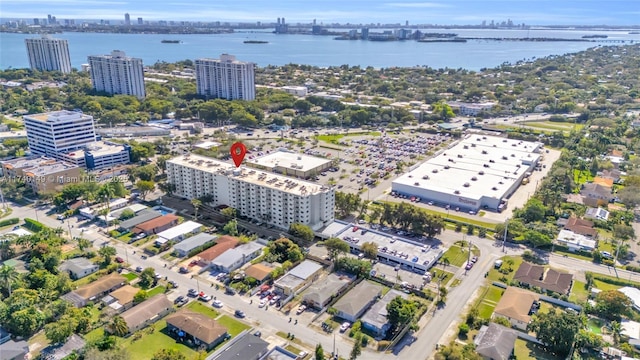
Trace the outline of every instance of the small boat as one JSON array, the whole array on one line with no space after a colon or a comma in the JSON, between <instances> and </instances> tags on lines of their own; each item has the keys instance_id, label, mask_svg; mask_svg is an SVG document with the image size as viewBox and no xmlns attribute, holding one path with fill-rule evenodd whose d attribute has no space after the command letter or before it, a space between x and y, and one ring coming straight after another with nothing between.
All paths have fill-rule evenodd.
<instances>
[{"instance_id":1,"label":"small boat","mask_svg":"<svg viewBox=\"0 0 640 360\"><path fill-rule=\"evenodd\" d=\"M269 41L255 40L245 40L244 43L247 44L267 44L268 42Z\"/></svg>"},{"instance_id":2,"label":"small boat","mask_svg":"<svg viewBox=\"0 0 640 360\"><path fill-rule=\"evenodd\" d=\"M161 43L164 43L177 44L182 42L179 40L162 40Z\"/></svg>"}]
</instances>

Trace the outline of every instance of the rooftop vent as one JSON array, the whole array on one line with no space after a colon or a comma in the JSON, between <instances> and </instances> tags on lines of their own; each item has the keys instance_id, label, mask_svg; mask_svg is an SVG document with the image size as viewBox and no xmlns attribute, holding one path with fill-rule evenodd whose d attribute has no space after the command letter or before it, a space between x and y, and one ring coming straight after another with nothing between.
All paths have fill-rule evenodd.
<instances>
[{"instance_id":1,"label":"rooftop vent","mask_svg":"<svg viewBox=\"0 0 640 360\"><path fill-rule=\"evenodd\" d=\"M429 176L427 175L425 175L421 178L424 180L428 180L429 178Z\"/></svg>"},{"instance_id":2,"label":"rooftop vent","mask_svg":"<svg viewBox=\"0 0 640 360\"><path fill-rule=\"evenodd\" d=\"M451 167L447 165L446 166L445 164L444 169L448 169Z\"/></svg>"},{"instance_id":3,"label":"rooftop vent","mask_svg":"<svg viewBox=\"0 0 640 360\"><path fill-rule=\"evenodd\" d=\"M464 144L463 149L468 149L469 148L466 144L465 146Z\"/></svg>"},{"instance_id":4,"label":"rooftop vent","mask_svg":"<svg viewBox=\"0 0 640 360\"><path fill-rule=\"evenodd\" d=\"M496 191L499 189L496 187L492 187L492 190Z\"/></svg>"},{"instance_id":5,"label":"rooftop vent","mask_svg":"<svg viewBox=\"0 0 640 360\"><path fill-rule=\"evenodd\" d=\"M455 194L460 194L460 191L459 190L455 190L454 193Z\"/></svg>"},{"instance_id":6,"label":"rooftop vent","mask_svg":"<svg viewBox=\"0 0 640 360\"><path fill-rule=\"evenodd\" d=\"M471 184L467 182L466 184L465 182L463 186L465 187L469 187L470 185Z\"/></svg>"},{"instance_id":7,"label":"rooftop vent","mask_svg":"<svg viewBox=\"0 0 640 360\"><path fill-rule=\"evenodd\" d=\"M421 184L419 182L415 182L414 185L414 186L418 186Z\"/></svg>"},{"instance_id":8,"label":"rooftop vent","mask_svg":"<svg viewBox=\"0 0 640 360\"><path fill-rule=\"evenodd\" d=\"M484 175L484 171L479 171L478 175L479 174L480 175Z\"/></svg>"},{"instance_id":9,"label":"rooftop vent","mask_svg":"<svg viewBox=\"0 0 640 360\"><path fill-rule=\"evenodd\" d=\"M477 177L475 176L470 179L473 181L477 181Z\"/></svg>"},{"instance_id":10,"label":"rooftop vent","mask_svg":"<svg viewBox=\"0 0 640 360\"><path fill-rule=\"evenodd\" d=\"M457 157L459 158L463 158L463 155L462 154L458 154Z\"/></svg>"},{"instance_id":11,"label":"rooftop vent","mask_svg":"<svg viewBox=\"0 0 640 360\"><path fill-rule=\"evenodd\" d=\"M432 172L433 173L438 173L438 170L437 169L433 169Z\"/></svg>"},{"instance_id":12,"label":"rooftop vent","mask_svg":"<svg viewBox=\"0 0 640 360\"><path fill-rule=\"evenodd\" d=\"M486 150L482 150L482 154L487 154L488 152Z\"/></svg>"},{"instance_id":13,"label":"rooftop vent","mask_svg":"<svg viewBox=\"0 0 640 360\"><path fill-rule=\"evenodd\" d=\"M511 154L511 157L515 157L515 154Z\"/></svg>"}]
</instances>

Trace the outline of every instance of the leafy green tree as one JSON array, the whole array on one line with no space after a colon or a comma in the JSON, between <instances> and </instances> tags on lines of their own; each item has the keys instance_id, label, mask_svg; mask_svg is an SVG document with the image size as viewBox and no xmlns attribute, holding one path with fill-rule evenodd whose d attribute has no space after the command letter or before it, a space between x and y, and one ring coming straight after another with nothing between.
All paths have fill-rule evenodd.
<instances>
[{"instance_id":1,"label":"leafy green tree","mask_svg":"<svg viewBox=\"0 0 640 360\"><path fill-rule=\"evenodd\" d=\"M289 228L289 229L288 233L292 235L300 238L307 241L313 241L315 237L315 235L313 231L309 226L299 223L292 223Z\"/></svg>"},{"instance_id":2,"label":"leafy green tree","mask_svg":"<svg viewBox=\"0 0 640 360\"><path fill-rule=\"evenodd\" d=\"M223 215L233 219L236 218L237 214L237 210L231 207L226 207L228 208L225 208L220 211Z\"/></svg>"},{"instance_id":3,"label":"leafy green tree","mask_svg":"<svg viewBox=\"0 0 640 360\"><path fill-rule=\"evenodd\" d=\"M442 101L432 104L432 113L438 117L440 119L447 121L455 116L455 114L452 109L446 102Z\"/></svg>"},{"instance_id":4,"label":"leafy green tree","mask_svg":"<svg viewBox=\"0 0 640 360\"><path fill-rule=\"evenodd\" d=\"M352 350L351 350L349 359L351 360L355 360L362 354L361 343L360 341L355 341Z\"/></svg>"},{"instance_id":5,"label":"leafy green tree","mask_svg":"<svg viewBox=\"0 0 640 360\"><path fill-rule=\"evenodd\" d=\"M223 232L232 236L237 236L239 232L238 231L238 223L236 219L234 218L226 223L223 228Z\"/></svg>"},{"instance_id":6,"label":"leafy green tree","mask_svg":"<svg viewBox=\"0 0 640 360\"><path fill-rule=\"evenodd\" d=\"M534 230L529 230L524 233L524 240L528 242L535 248L537 248L541 246L551 245L552 241L548 236Z\"/></svg>"},{"instance_id":7,"label":"leafy green tree","mask_svg":"<svg viewBox=\"0 0 640 360\"><path fill-rule=\"evenodd\" d=\"M378 247L376 243L372 242L366 242L362 244L361 249L361 250L365 257L372 260L376 260L377 259L378 251Z\"/></svg>"},{"instance_id":8,"label":"leafy green tree","mask_svg":"<svg viewBox=\"0 0 640 360\"><path fill-rule=\"evenodd\" d=\"M128 326L126 322L122 317L122 316L118 315L114 316L110 324L109 325L109 331L115 335L118 336L122 337L126 335L129 331Z\"/></svg>"},{"instance_id":9,"label":"leafy green tree","mask_svg":"<svg viewBox=\"0 0 640 360\"><path fill-rule=\"evenodd\" d=\"M191 199L191 203L194 208L194 216L196 220L198 218L197 213L198 215L198 210L202 205L202 201L198 199Z\"/></svg>"},{"instance_id":10,"label":"leafy green tree","mask_svg":"<svg viewBox=\"0 0 640 360\"><path fill-rule=\"evenodd\" d=\"M47 324L44 327L44 331L46 338L50 340L52 344L64 343L71 335L75 332L78 325L78 320L72 316L68 315L63 315L58 321Z\"/></svg>"},{"instance_id":11,"label":"leafy green tree","mask_svg":"<svg viewBox=\"0 0 640 360\"><path fill-rule=\"evenodd\" d=\"M318 343L315 348L315 359L318 360L325 360L324 350L323 349L322 345Z\"/></svg>"},{"instance_id":12,"label":"leafy green tree","mask_svg":"<svg viewBox=\"0 0 640 360\"><path fill-rule=\"evenodd\" d=\"M571 350L574 342L579 331L583 326L581 321L578 315L570 312L558 311L554 309L547 313L538 313L528 327L528 330L536 333L536 338L542 342L549 351L560 357L565 358Z\"/></svg>"},{"instance_id":13,"label":"leafy green tree","mask_svg":"<svg viewBox=\"0 0 640 360\"><path fill-rule=\"evenodd\" d=\"M348 244L344 241L338 238L333 237L324 241L324 245L328 252L331 259L334 260L341 254L345 254L349 252L350 248Z\"/></svg>"},{"instance_id":14,"label":"leafy green tree","mask_svg":"<svg viewBox=\"0 0 640 360\"><path fill-rule=\"evenodd\" d=\"M140 290L134 295L133 302L136 304L140 303L144 301L149 298L148 292L144 290Z\"/></svg>"},{"instance_id":15,"label":"leafy green tree","mask_svg":"<svg viewBox=\"0 0 640 360\"><path fill-rule=\"evenodd\" d=\"M146 199L147 194L155 189L155 184L153 181L139 180L135 185L138 190L139 190L141 195L143 199Z\"/></svg>"},{"instance_id":16,"label":"leafy green tree","mask_svg":"<svg viewBox=\"0 0 640 360\"><path fill-rule=\"evenodd\" d=\"M135 216L135 212L133 210L126 208L128 209L123 210L120 215L119 218L119 219L124 221L125 220L129 219Z\"/></svg>"},{"instance_id":17,"label":"leafy green tree","mask_svg":"<svg viewBox=\"0 0 640 360\"><path fill-rule=\"evenodd\" d=\"M630 307L631 309L632 304L631 300L624 294L616 290L607 290L599 293L596 297L596 304L595 309L598 314L608 319L615 320L619 320L621 316L628 314Z\"/></svg>"},{"instance_id":18,"label":"leafy green tree","mask_svg":"<svg viewBox=\"0 0 640 360\"><path fill-rule=\"evenodd\" d=\"M545 216L547 210L543 203L539 200L535 198L531 198L527 203L523 211L522 217L526 224L527 223L534 222L543 220Z\"/></svg>"},{"instance_id":19,"label":"leafy green tree","mask_svg":"<svg viewBox=\"0 0 640 360\"><path fill-rule=\"evenodd\" d=\"M394 329L401 325L407 324L412 321L417 311L416 303L410 300L406 300L399 296L388 303L386 307L387 311L387 318L389 322Z\"/></svg>"},{"instance_id":20,"label":"leafy green tree","mask_svg":"<svg viewBox=\"0 0 640 360\"><path fill-rule=\"evenodd\" d=\"M142 288L144 289L148 289L154 286L155 286L157 280L155 276L155 272L154 268L150 267L147 267L141 272L140 277L139 283Z\"/></svg>"},{"instance_id":21,"label":"leafy green tree","mask_svg":"<svg viewBox=\"0 0 640 360\"><path fill-rule=\"evenodd\" d=\"M298 245L293 242L289 239L285 238L281 238L276 240L269 243L268 248L269 254L277 258L277 262L282 263L287 260L292 261L290 262L294 263L299 261L304 257Z\"/></svg>"},{"instance_id":22,"label":"leafy green tree","mask_svg":"<svg viewBox=\"0 0 640 360\"><path fill-rule=\"evenodd\" d=\"M152 360L188 360L185 356L174 349L161 349L155 353L151 359Z\"/></svg>"},{"instance_id":23,"label":"leafy green tree","mask_svg":"<svg viewBox=\"0 0 640 360\"><path fill-rule=\"evenodd\" d=\"M115 256L117 252L115 248L110 246L103 246L98 250L98 254L103 257L103 264L108 265L110 264L113 256Z\"/></svg>"},{"instance_id":24,"label":"leafy green tree","mask_svg":"<svg viewBox=\"0 0 640 360\"><path fill-rule=\"evenodd\" d=\"M335 207L339 217L343 218L348 216L352 213L356 211L360 208L361 201L360 197L356 194L345 193L337 191L335 194Z\"/></svg>"}]
</instances>

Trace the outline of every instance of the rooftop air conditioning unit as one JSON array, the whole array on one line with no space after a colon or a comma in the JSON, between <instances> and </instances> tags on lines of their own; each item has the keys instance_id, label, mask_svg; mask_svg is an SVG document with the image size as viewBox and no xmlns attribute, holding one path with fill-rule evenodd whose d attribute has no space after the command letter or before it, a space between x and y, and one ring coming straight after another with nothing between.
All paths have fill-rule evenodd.
<instances>
[{"instance_id":1,"label":"rooftop air conditioning unit","mask_svg":"<svg viewBox=\"0 0 640 360\"><path fill-rule=\"evenodd\" d=\"M459 190L455 190L454 193L455 194L460 194L460 191Z\"/></svg>"},{"instance_id":2,"label":"rooftop air conditioning unit","mask_svg":"<svg viewBox=\"0 0 640 360\"><path fill-rule=\"evenodd\" d=\"M474 176L470 179L473 181L477 181L477 178L478 177Z\"/></svg>"},{"instance_id":3,"label":"rooftop air conditioning unit","mask_svg":"<svg viewBox=\"0 0 640 360\"><path fill-rule=\"evenodd\" d=\"M466 184L465 182L463 186L465 187L469 187L470 185L471 184L467 182Z\"/></svg>"}]
</instances>

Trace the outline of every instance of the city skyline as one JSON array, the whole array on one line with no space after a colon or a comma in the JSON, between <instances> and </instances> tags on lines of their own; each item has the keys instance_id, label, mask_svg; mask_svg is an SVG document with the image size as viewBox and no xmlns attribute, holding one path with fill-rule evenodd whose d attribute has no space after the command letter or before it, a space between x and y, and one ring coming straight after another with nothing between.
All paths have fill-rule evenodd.
<instances>
[{"instance_id":1,"label":"city skyline","mask_svg":"<svg viewBox=\"0 0 640 360\"><path fill-rule=\"evenodd\" d=\"M124 24L126 12L134 19L141 17L148 21L167 20L185 21L274 22L277 17L286 17L289 23L308 23L316 19L318 23L394 23L454 25L475 24L494 21L501 22L510 19L516 24L549 25L638 25L639 10L631 7L628 1L615 0L606 2L589 0L584 1L574 0L511 1L499 0L480 2L468 0L438 1L397 0L339 2L335 0L330 0L319 3L302 3L286 0L268 4L256 1L247 1L214 6L202 0L180 1L165 3L152 2L148 0L135 1L127 0L101 1L63 0L54 3L44 0L4 0L2 20L44 18L50 13L58 19L102 19Z\"/></svg>"}]
</instances>

